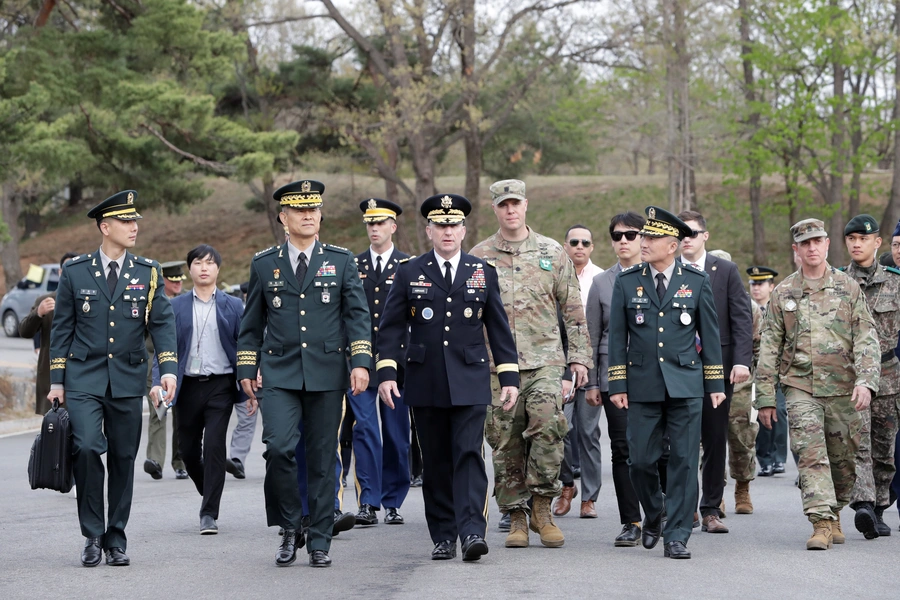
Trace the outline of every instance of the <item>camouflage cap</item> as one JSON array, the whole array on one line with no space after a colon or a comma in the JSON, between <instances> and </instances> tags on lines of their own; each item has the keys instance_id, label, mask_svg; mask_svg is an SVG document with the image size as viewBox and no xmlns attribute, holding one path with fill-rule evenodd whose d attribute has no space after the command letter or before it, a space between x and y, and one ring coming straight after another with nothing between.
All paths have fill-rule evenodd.
<instances>
[{"instance_id":1,"label":"camouflage cap","mask_svg":"<svg viewBox=\"0 0 900 600\"><path fill-rule=\"evenodd\" d=\"M806 219L794 224L791 228L791 234L795 243L799 243L806 240L818 237L827 237L828 235L825 230L823 221L816 219Z\"/></svg>"},{"instance_id":2,"label":"camouflage cap","mask_svg":"<svg viewBox=\"0 0 900 600\"><path fill-rule=\"evenodd\" d=\"M879 225L875 218L867 214L862 214L856 216L849 221L845 227L844 234L846 236L853 234L860 234L865 235L877 233L879 232Z\"/></svg>"},{"instance_id":3,"label":"camouflage cap","mask_svg":"<svg viewBox=\"0 0 900 600\"><path fill-rule=\"evenodd\" d=\"M718 258L732 262L732 258L730 253L724 250L717 249L709 251L709 254Z\"/></svg>"},{"instance_id":4,"label":"camouflage cap","mask_svg":"<svg viewBox=\"0 0 900 600\"><path fill-rule=\"evenodd\" d=\"M520 200L526 200L526 186L524 182L520 180L511 179L509 180L503 180L496 182L490 186L490 190L492 197L492 202L495 207L505 200L510 198Z\"/></svg>"}]
</instances>

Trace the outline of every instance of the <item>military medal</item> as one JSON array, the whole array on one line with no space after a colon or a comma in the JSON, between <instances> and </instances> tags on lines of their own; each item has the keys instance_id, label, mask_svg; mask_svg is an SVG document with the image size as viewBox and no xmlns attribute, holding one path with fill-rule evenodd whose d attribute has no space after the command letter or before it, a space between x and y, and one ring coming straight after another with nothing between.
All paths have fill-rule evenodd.
<instances>
[{"instance_id":1,"label":"military medal","mask_svg":"<svg viewBox=\"0 0 900 600\"><path fill-rule=\"evenodd\" d=\"M680 322L684 325L686 326L691 324L692 320L691 316L690 315L686 310L687 309L683 309L681 314L680 317Z\"/></svg>"},{"instance_id":2,"label":"military medal","mask_svg":"<svg viewBox=\"0 0 900 600\"><path fill-rule=\"evenodd\" d=\"M471 308L466 308L464 311L464 316L467 318L471 318L473 314L473 312Z\"/></svg>"},{"instance_id":3,"label":"military medal","mask_svg":"<svg viewBox=\"0 0 900 600\"><path fill-rule=\"evenodd\" d=\"M330 303L330 293L326 290L323 289L321 296L322 303Z\"/></svg>"},{"instance_id":4,"label":"military medal","mask_svg":"<svg viewBox=\"0 0 900 600\"><path fill-rule=\"evenodd\" d=\"M643 288L642 286L638 286L636 290L637 295L638 297L642 297L643 295Z\"/></svg>"},{"instance_id":5,"label":"military medal","mask_svg":"<svg viewBox=\"0 0 900 600\"><path fill-rule=\"evenodd\" d=\"M96 271L95 274L96 277L100 277L101 276L101 272L100 271Z\"/></svg>"},{"instance_id":6,"label":"military medal","mask_svg":"<svg viewBox=\"0 0 900 600\"><path fill-rule=\"evenodd\" d=\"M644 323L645 319L643 311L642 311L639 307L635 316L635 321L637 325L640 325Z\"/></svg>"},{"instance_id":7,"label":"military medal","mask_svg":"<svg viewBox=\"0 0 900 600\"><path fill-rule=\"evenodd\" d=\"M272 304L274 308L280 308L282 304L282 300L279 296L275 296L272 301Z\"/></svg>"},{"instance_id":8,"label":"military medal","mask_svg":"<svg viewBox=\"0 0 900 600\"><path fill-rule=\"evenodd\" d=\"M132 302L132 306L131 311L132 318L138 318L140 313L138 307L136 300L135 302Z\"/></svg>"},{"instance_id":9,"label":"military medal","mask_svg":"<svg viewBox=\"0 0 900 600\"><path fill-rule=\"evenodd\" d=\"M423 319L427 320L431 320L433 317L433 313L434 315L432 308L428 307L427 307L422 310L422 315Z\"/></svg>"},{"instance_id":10,"label":"military medal","mask_svg":"<svg viewBox=\"0 0 900 600\"><path fill-rule=\"evenodd\" d=\"M280 270L279 268L275 268L273 272L273 278L275 279L279 279L280 277Z\"/></svg>"},{"instance_id":11,"label":"military medal","mask_svg":"<svg viewBox=\"0 0 900 600\"><path fill-rule=\"evenodd\" d=\"M481 319L483 313L483 309L481 308L480 307L477 314L477 318L480 319Z\"/></svg>"},{"instance_id":12,"label":"military medal","mask_svg":"<svg viewBox=\"0 0 900 600\"><path fill-rule=\"evenodd\" d=\"M90 310L90 304L87 298L85 298L85 300L82 306L82 309L84 313L88 313Z\"/></svg>"}]
</instances>

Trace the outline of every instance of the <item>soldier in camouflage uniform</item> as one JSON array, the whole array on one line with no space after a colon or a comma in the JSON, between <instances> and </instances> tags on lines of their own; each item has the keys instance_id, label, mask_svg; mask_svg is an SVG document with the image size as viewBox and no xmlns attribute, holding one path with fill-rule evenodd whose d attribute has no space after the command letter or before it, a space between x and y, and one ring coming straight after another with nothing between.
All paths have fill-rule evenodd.
<instances>
[{"instance_id":1,"label":"soldier in camouflage uniform","mask_svg":"<svg viewBox=\"0 0 900 600\"><path fill-rule=\"evenodd\" d=\"M735 514L753 514L753 506L749 491L749 482L755 479L756 468L755 447L759 426L756 420L751 418L752 408L752 389L753 385L752 381L735 384L729 412L728 447L729 473L736 483L735 490ZM753 356L753 370L758 360L762 319L762 312L756 304L751 301Z\"/></svg>"},{"instance_id":2,"label":"soldier in camouflage uniform","mask_svg":"<svg viewBox=\"0 0 900 600\"><path fill-rule=\"evenodd\" d=\"M486 437L493 450L496 498L501 511L510 515L510 532L506 541L506 547L528 547L528 534L526 522L529 498L533 498L529 528L539 533L543 546L562 547L565 538L554 522L550 510L551 500L561 492L560 467L563 456L563 443L568 427L562 408L563 396L572 393L571 380L561 381L567 358L578 388L587 382L588 369L592 366L585 316L574 266L560 244L531 230L525 223L527 204L524 181L504 180L491 185L493 206L501 228L497 233L473 248L471 253L495 265L499 276L501 295L518 350L520 377L520 399L511 411L503 410L500 401L500 389L496 373L492 377L494 400L486 422ZM558 318L558 306L568 335L568 353L563 351Z\"/></svg>"},{"instance_id":3,"label":"soldier in camouflage uniform","mask_svg":"<svg viewBox=\"0 0 900 600\"><path fill-rule=\"evenodd\" d=\"M802 262L800 270L790 275L775 289L764 324L756 375L757 395L756 402L762 426L771 429L776 410L775 385L780 383L785 393L789 417L792 450L799 455L800 484L804 511L813 526L813 534L807 542L808 550L824 550L843 540L838 513L850 500L856 477L855 455L859 444L862 419L860 412L869 406L872 394L878 391L880 351L875 325L859 286L852 278L830 266L826 260L829 244L822 220L806 219L792 226L793 248Z\"/></svg>"},{"instance_id":4,"label":"soldier in camouflage uniform","mask_svg":"<svg viewBox=\"0 0 900 600\"><path fill-rule=\"evenodd\" d=\"M881 371L878 394L873 398L869 409L862 412L863 427L856 462L857 478L851 496L850 507L856 511L855 526L868 539L874 539L882 535L890 535L890 527L885 524L882 517L884 510L891 505L890 486L895 473L894 446L898 428L898 408L900 404L900 364L894 352L898 332L900 328L900 271L895 267L885 267L876 263L875 256L882 242L877 221L871 215L858 215L845 226L845 241L852 260L845 272L856 281L864 292L877 329L881 352Z\"/></svg>"}]
</instances>

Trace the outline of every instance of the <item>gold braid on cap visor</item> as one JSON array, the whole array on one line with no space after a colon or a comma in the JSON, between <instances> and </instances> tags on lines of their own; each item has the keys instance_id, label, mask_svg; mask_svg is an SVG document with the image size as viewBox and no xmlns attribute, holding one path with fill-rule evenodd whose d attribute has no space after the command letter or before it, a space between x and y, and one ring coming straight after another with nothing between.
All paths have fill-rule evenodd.
<instances>
[{"instance_id":1,"label":"gold braid on cap visor","mask_svg":"<svg viewBox=\"0 0 900 600\"><path fill-rule=\"evenodd\" d=\"M385 208L378 208L374 209L367 209L363 216L364 222L375 222L390 218L396 219L397 215L395 211Z\"/></svg>"},{"instance_id":2,"label":"gold braid on cap visor","mask_svg":"<svg viewBox=\"0 0 900 600\"><path fill-rule=\"evenodd\" d=\"M286 194L281 197L280 201L280 205L284 206L299 207L312 207L310 208L320 207L323 203L321 194L317 193L295 193L293 194Z\"/></svg>"},{"instance_id":3,"label":"gold braid on cap visor","mask_svg":"<svg viewBox=\"0 0 900 600\"><path fill-rule=\"evenodd\" d=\"M640 232L642 234L679 237L680 233L679 229L674 226L662 221L654 220L648 220Z\"/></svg>"},{"instance_id":4,"label":"gold braid on cap visor","mask_svg":"<svg viewBox=\"0 0 900 600\"><path fill-rule=\"evenodd\" d=\"M438 209L428 212L427 220L440 224L445 223L457 223L463 221L465 218L463 211L456 209Z\"/></svg>"}]
</instances>

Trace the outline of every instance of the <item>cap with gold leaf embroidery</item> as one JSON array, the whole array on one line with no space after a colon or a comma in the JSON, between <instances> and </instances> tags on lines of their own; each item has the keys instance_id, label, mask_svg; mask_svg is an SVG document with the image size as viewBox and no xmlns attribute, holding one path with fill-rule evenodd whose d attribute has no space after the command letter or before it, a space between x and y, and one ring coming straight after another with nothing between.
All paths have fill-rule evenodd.
<instances>
[{"instance_id":1,"label":"cap with gold leaf embroidery","mask_svg":"<svg viewBox=\"0 0 900 600\"><path fill-rule=\"evenodd\" d=\"M463 196L455 194L439 194L426 199L421 206L420 212L429 222L437 224L456 224L464 222L466 217L471 211L472 207L470 201Z\"/></svg>"},{"instance_id":2,"label":"cap with gold leaf embroidery","mask_svg":"<svg viewBox=\"0 0 900 600\"><path fill-rule=\"evenodd\" d=\"M662 208L653 206L648 206L645 210L647 217L647 221L639 233L641 236L652 237L660 237L671 236L681 240L692 234L692 229L674 214Z\"/></svg>"},{"instance_id":3,"label":"cap with gold leaf embroidery","mask_svg":"<svg viewBox=\"0 0 900 600\"><path fill-rule=\"evenodd\" d=\"M105 218L113 218L124 221L130 221L143 218L138 212L134 204L138 193L134 190L126 190L111 196L93 208L87 213L87 217L99 221Z\"/></svg>"},{"instance_id":4,"label":"cap with gold leaf embroidery","mask_svg":"<svg viewBox=\"0 0 900 600\"><path fill-rule=\"evenodd\" d=\"M274 192L273 197L282 207L287 206L297 208L320 208L323 204L322 196L325 190L324 184L318 181L312 180L299 180L283 186Z\"/></svg>"}]
</instances>

